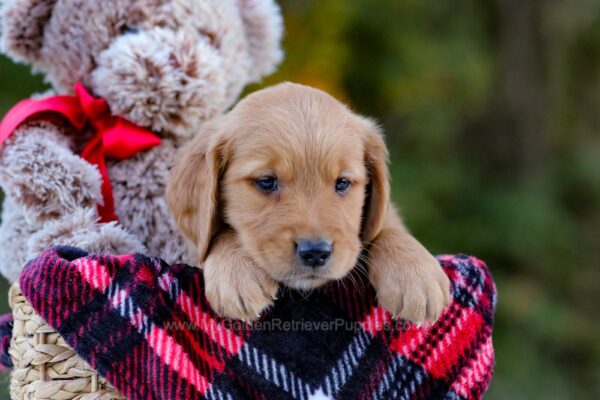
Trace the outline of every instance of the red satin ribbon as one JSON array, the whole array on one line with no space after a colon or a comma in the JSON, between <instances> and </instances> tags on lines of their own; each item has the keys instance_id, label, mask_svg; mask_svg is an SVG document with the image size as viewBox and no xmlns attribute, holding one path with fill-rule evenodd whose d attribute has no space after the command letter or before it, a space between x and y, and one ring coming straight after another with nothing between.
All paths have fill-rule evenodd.
<instances>
[{"instance_id":1,"label":"red satin ribbon","mask_svg":"<svg viewBox=\"0 0 600 400\"><path fill-rule=\"evenodd\" d=\"M94 97L79 82L75 86L75 96L55 96L44 99L27 99L20 102L10 110L0 124L0 147L22 123L35 116L39 116L44 113L58 113L65 117L77 130L81 130L89 123L95 133L85 146L81 153L81 157L90 163L97 166L102 177L102 186L103 204L98 205L99 214L102 222L119 221L115 211L112 189L106 166L106 158L127 159L140 152L160 144L160 139L155 134L120 117L113 116L107 103L104 99Z\"/></svg>"}]
</instances>

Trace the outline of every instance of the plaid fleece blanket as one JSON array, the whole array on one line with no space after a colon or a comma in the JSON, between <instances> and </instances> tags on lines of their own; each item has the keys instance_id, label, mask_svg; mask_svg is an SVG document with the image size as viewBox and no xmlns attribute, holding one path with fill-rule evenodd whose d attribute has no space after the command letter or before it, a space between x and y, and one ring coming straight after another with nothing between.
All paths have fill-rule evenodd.
<instances>
[{"instance_id":1,"label":"plaid fleece blanket","mask_svg":"<svg viewBox=\"0 0 600 400\"><path fill-rule=\"evenodd\" d=\"M25 267L20 279L22 291L38 313L86 360L129 399L450 399L480 399L489 385L495 360L491 336L495 302L495 287L486 265L472 256L440 256L439 260L452 282L452 303L435 325L420 327L392 319L376 304L375 295L367 280L355 275L355 282L334 283L309 293L282 290L274 308L260 320L251 325L222 319L213 313L203 295L202 270L184 265L168 265L162 260L138 254L115 256L90 255L76 248L60 247L51 249Z\"/></svg>"}]
</instances>

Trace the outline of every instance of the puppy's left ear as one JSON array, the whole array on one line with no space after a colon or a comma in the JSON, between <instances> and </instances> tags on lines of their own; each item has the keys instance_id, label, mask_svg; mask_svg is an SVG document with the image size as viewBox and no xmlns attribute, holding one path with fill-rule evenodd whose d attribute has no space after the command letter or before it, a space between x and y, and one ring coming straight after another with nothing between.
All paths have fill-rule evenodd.
<instances>
[{"instance_id":1,"label":"puppy's left ear","mask_svg":"<svg viewBox=\"0 0 600 400\"><path fill-rule=\"evenodd\" d=\"M369 182L367 188L366 200L363 212L363 220L361 238L362 241L368 243L374 240L381 231L389 205L390 199L390 193L389 174L387 165L388 159L388 152L380 129L374 121L367 119L363 119L362 123L363 127L364 161L369 177Z\"/></svg>"}]
</instances>

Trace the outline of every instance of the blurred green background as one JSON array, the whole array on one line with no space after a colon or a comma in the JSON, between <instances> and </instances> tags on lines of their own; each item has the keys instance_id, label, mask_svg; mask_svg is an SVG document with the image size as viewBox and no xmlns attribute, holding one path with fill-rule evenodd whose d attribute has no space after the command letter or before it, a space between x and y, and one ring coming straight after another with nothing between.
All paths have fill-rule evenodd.
<instances>
[{"instance_id":1,"label":"blurred green background","mask_svg":"<svg viewBox=\"0 0 600 400\"><path fill-rule=\"evenodd\" d=\"M470 253L487 261L498 283L499 299L494 338L497 360L496 371L486 399L600 399L600 185L600 0L324 0L281 1L286 21L286 59L279 72L265 81L264 85L286 80L300 82L323 88L351 104L359 112L378 118L385 128L392 158L393 194L413 232L435 253ZM41 78L31 76L27 69L0 58L0 113L29 94L45 89ZM0 311L9 310L4 299Z\"/></svg>"}]
</instances>

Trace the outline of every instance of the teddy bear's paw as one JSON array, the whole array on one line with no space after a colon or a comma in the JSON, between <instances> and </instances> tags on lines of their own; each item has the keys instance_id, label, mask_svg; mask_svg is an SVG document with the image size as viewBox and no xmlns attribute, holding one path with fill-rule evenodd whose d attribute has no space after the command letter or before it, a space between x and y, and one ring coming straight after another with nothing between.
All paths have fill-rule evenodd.
<instances>
[{"instance_id":1,"label":"teddy bear's paw","mask_svg":"<svg viewBox=\"0 0 600 400\"><path fill-rule=\"evenodd\" d=\"M79 209L73 213L56 220L45 223L42 229L30 237L28 242L29 252L33 256L39 254L51 246L65 245L78 247L95 254L124 254L137 252L144 253L146 249L140 241L117 224L113 222L109 223L99 223L96 209Z\"/></svg>"},{"instance_id":2,"label":"teddy bear's paw","mask_svg":"<svg viewBox=\"0 0 600 400\"><path fill-rule=\"evenodd\" d=\"M94 206L102 201L101 190L101 178L97 168L71 152L64 144L53 140L52 136L36 135L26 131L16 131L13 139L8 143L0 158L0 181L5 191L22 211L29 220L41 221L56 218L71 213L77 209ZM41 130L37 128L24 128L31 130Z\"/></svg>"},{"instance_id":3,"label":"teddy bear's paw","mask_svg":"<svg viewBox=\"0 0 600 400\"><path fill-rule=\"evenodd\" d=\"M19 208L17 208L10 198L5 198L2 207L2 212L0 228L0 273L11 283L17 281L20 273L26 262L36 255L29 254L26 239L40 230L41 226L37 224L32 224L27 221Z\"/></svg>"},{"instance_id":4,"label":"teddy bear's paw","mask_svg":"<svg viewBox=\"0 0 600 400\"><path fill-rule=\"evenodd\" d=\"M183 30L178 32L165 28L156 28L133 33L118 38L100 55L97 68L92 73L92 89L100 96L106 99L114 113L154 131L167 131L183 137L188 137L196 133L199 121L205 121L221 112L226 107L225 100L226 87L220 53L207 40L199 40L197 33L193 35Z\"/></svg>"},{"instance_id":5,"label":"teddy bear's paw","mask_svg":"<svg viewBox=\"0 0 600 400\"><path fill-rule=\"evenodd\" d=\"M427 253L412 259L407 259L402 263L398 264L380 265L374 264L370 265L370 279L376 291L379 304L386 310L391 313L392 317L402 319L419 324L435 322L441 314L443 309L449 305L450 297L450 281L435 258Z\"/></svg>"},{"instance_id":6,"label":"teddy bear's paw","mask_svg":"<svg viewBox=\"0 0 600 400\"><path fill-rule=\"evenodd\" d=\"M222 316L229 318L250 321L258 319L263 312L273 304L278 290L278 284L263 271L256 266L251 260L245 257L237 257L234 250L228 258L226 253L216 252L210 255L204 265L205 289L206 296L213 310Z\"/></svg>"}]
</instances>

